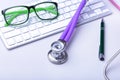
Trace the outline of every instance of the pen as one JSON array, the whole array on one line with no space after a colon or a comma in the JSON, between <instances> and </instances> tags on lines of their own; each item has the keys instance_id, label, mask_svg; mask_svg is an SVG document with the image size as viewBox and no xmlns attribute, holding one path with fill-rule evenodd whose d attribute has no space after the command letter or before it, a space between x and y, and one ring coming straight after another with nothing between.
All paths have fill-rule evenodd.
<instances>
[{"instance_id":1,"label":"pen","mask_svg":"<svg viewBox=\"0 0 120 80\"><path fill-rule=\"evenodd\" d=\"M103 18L101 21L100 28L100 40L99 53L99 59L102 61L104 61L104 37L105 25Z\"/></svg>"}]
</instances>

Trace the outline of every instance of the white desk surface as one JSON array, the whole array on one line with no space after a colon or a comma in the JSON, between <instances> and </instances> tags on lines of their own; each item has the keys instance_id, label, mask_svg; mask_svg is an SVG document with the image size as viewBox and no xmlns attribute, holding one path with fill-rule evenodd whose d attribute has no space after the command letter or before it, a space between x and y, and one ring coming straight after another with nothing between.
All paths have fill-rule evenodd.
<instances>
[{"instance_id":1,"label":"white desk surface","mask_svg":"<svg viewBox=\"0 0 120 80\"><path fill-rule=\"evenodd\" d=\"M106 25L105 40L105 61L101 62L98 58L99 45L99 41L100 19L86 24L78 28L77 29L76 33L71 41L70 45L67 50L69 57L68 61L65 64L61 65L55 65L49 62L47 58L47 54L50 48L51 43L56 40L58 39L61 34L62 33L58 34L52 36L23 46L12 50L7 50L2 42L2 40L0 40L0 80L104 80L103 73L103 68L106 62L120 47L120 11L118 11L108 0L104 1L107 3L109 7L113 12L113 14L104 18L105 20ZM120 75L119 77L120 71L120 56L119 56L110 67L108 76L113 80L120 80ZM24 3L24 1L18 0L9 0L5 0L0 3L0 8L4 8L10 6L16 5ZM6 5L8 6L3 6Z\"/></svg>"}]
</instances>

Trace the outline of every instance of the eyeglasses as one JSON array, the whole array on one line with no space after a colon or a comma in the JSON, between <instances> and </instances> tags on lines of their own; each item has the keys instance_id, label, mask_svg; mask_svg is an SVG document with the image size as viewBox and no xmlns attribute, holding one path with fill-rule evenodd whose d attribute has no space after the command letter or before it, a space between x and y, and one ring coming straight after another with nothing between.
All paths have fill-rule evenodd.
<instances>
[{"instance_id":1,"label":"eyeglasses","mask_svg":"<svg viewBox=\"0 0 120 80\"><path fill-rule=\"evenodd\" d=\"M39 3L35 5L29 6L17 6L13 7L3 10L2 9L2 13L4 17L6 23L5 26L14 25L19 25L25 23L29 18L29 14L33 12L35 12L35 13L39 19L44 20L51 20L57 18L59 14L58 13L58 7L56 2L41 2L43 3Z\"/></svg>"}]
</instances>

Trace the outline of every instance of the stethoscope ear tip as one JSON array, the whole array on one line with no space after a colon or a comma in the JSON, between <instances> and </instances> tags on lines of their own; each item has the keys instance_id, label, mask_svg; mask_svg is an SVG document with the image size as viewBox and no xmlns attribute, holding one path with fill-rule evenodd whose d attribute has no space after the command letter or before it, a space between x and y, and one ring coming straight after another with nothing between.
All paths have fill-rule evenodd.
<instances>
[{"instance_id":1,"label":"stethoscope ear tip","mask_svg":"<svg viewBox=\"0 0 120 80\"><path fill-rule=\"evenodd\" d=\"M48 60L54 64L55 64L59 65L64 63L68 60L68 56L66 52L67 51L59 52L58 52L51 50L48 52Z\"/></svg>"}]
</instances>

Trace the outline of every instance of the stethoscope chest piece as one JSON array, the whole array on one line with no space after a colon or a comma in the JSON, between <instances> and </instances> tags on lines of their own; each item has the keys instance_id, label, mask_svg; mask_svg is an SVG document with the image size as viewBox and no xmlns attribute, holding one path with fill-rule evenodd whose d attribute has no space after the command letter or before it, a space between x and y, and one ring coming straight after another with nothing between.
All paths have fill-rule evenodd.
<instances>
[{"instance_id":1,"label":"stethoscope chest piece","mask_svg":"<svg viewBox=\"0 0 120 80\"><path fill-rule=\"evenodd\" d=\"M66 62L68 57L68 56L65 50L66 44L64 41L59 40L54 42L53 42L51 46L51 49L48 53L48 57L49 61L55 64L62 64Z\"/></svg>"},{"instance_id":2,"label":"stethoscope chest piece","mask_svg":"<svg viewBox=\"0 0 120 80\"><path fill-rule=\"evenodd\" d=\"M57 52L52 50L50 50L48 54L48 57L49 61L53 63L54 64L62 64L66 62L68 57L67 53L65 51L61 52Z\"/></svg>"}]
</instances>

